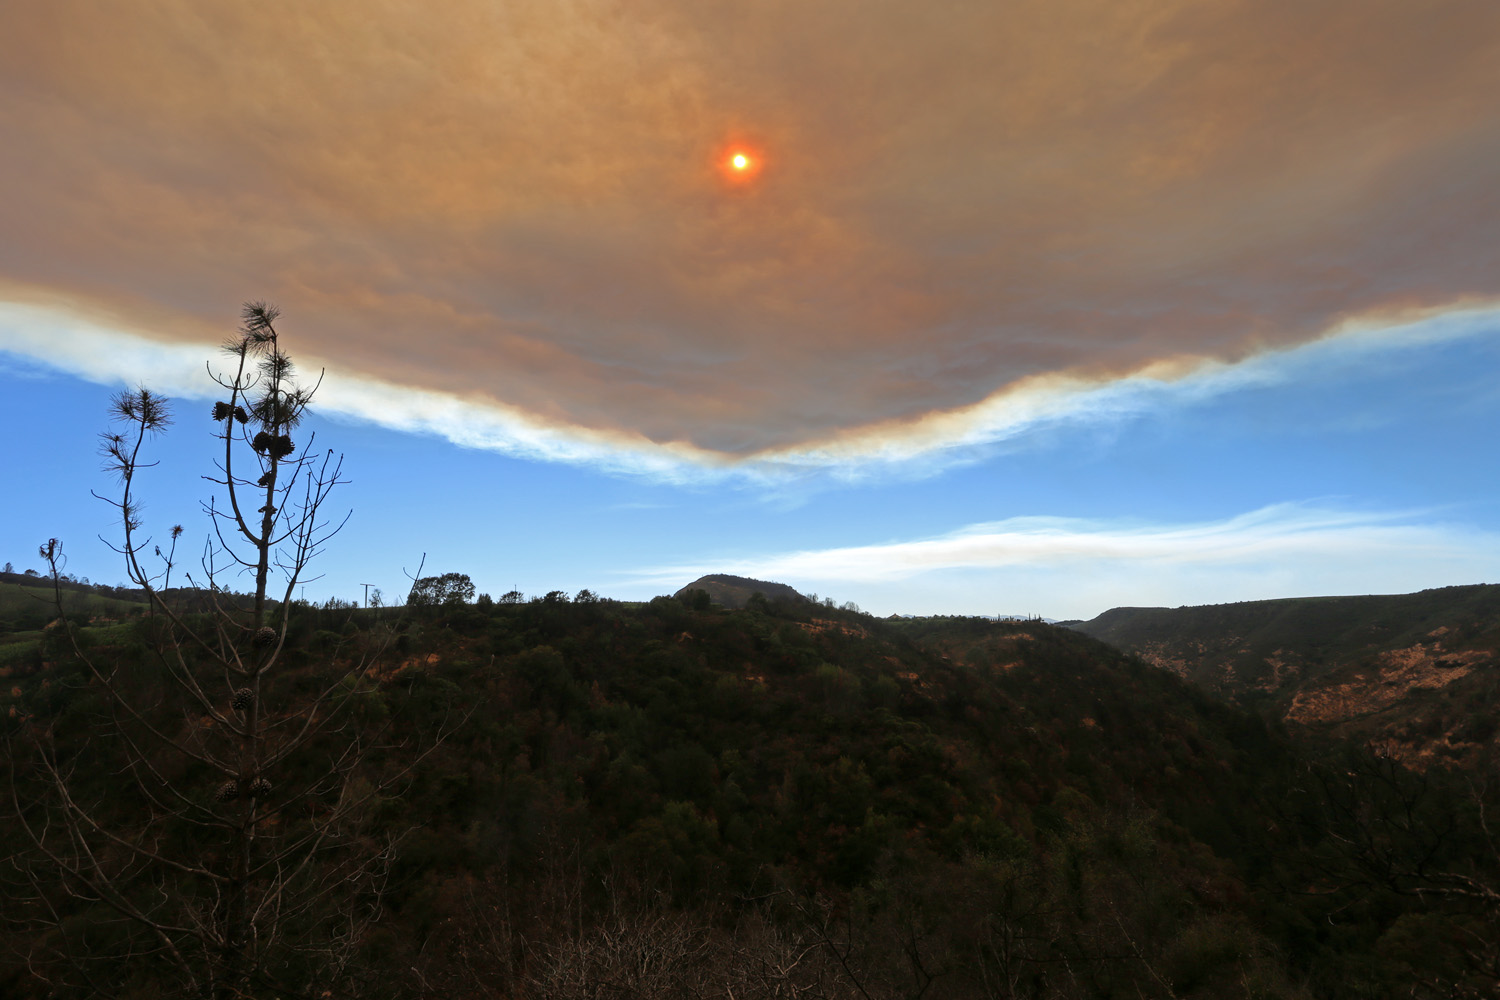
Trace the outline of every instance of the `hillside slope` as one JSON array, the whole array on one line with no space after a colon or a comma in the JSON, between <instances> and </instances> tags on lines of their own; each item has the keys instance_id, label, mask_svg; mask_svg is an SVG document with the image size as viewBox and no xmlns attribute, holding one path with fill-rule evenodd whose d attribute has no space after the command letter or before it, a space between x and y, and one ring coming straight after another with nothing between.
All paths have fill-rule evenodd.
<instances>
[{"instance_id":1,"label":"hillside slope","mask_svg":"<svg viewBox=\"0 0 1500 1000\"><path fill-rule=\"evenodd\" d=\"M343 691L336 738L379 748L370 766L399 769L428 732L463 723L416 764L402 793L370 804L360 840L392 847L375 920L354 943L368 977L340 988L357 996L497 996L533 1000L608 996L891 1000L920 995L979 1000L1000 996L1119 997L1366 996L1436 976L1433 992L1478 979L1448 942L1495 939L1492 914L1419 901L1406 882L1372 884L1348 850L1361 829L1343 803L1377 801L1370 788L1410 791L1419 828L1383 837L1381 861L1401 879L1407 854L1495 884L1486 853L1474 850L1475 813L1436 777L1418 788L1357 754L1330 767L1308 760L1261 721L1088 637L1044 624L960 619L890 623L797 600L726 612L661 597L642 607L560 601L438 609L405 619L388 612L299 610L289 642L294 653L266 696L295 708L353 653L397 631L386 662ZM0 721L12 746L69 755L86 801L105 803L125 827L136 804L118 792L120 741L100 740L100 700L61 655L14 679ZM10 996L70 995L33 977L65 971L44 961L45 915L9 934L16 957L0 963L0 991ZM154 706L154 671L145 624L114 651ZM28 814L48 792L41 758L21 751L10 766ZM217 775L169 761L174 786L211 810ZM318 812L273 797L275 837L315 828ZM17 823L0 821L0 854L40 867ZM160 700L160 724L202 725ZM271 779L276 790L298 788L296 760ZM2 909L15 921L37 913L20 899ZM112 937L100 935L90 961L107 962ZM130 981L148 996L149 969ZM86 908L67 918L86 930Z\"/></svg>"},{"instance_id":2,"label":"hillside slope","mask_svg":"<svg viewBox=\"0 0 1500 1000\"><path fill-rule=\"evenodd\" d=\"M1474 763L1495 745L1500 711L1500 584L1433 589L1409 595L1303 598L1184 608L1116 608L1072 628L1128 651L1241 704L1260 706L1288 722L1322 732L1366 740L1409 762L1425 765L1443 759Z\"/></svg>"}]
</instances>

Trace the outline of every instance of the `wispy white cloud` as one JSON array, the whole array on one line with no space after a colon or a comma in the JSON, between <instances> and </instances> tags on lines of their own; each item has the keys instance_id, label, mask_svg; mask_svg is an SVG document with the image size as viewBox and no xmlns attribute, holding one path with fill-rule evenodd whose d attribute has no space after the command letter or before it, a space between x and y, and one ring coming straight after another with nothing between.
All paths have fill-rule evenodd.
<instances>
[{"instance_id":1,"label":"wispy white cloud","mask_svg":"<svg viewBox=\"0 0 1500 1000\"><path fill-rule=\"evenodd\" d=\"M1279 504L1223 520L1182 524L1152 524L1028 516L968 526L948 534L922 539L647 568L635 576L638 583L679 586L705 573L724 572L785 582L802 589L833 593L877 611L970 613L1037 612L1054 617L1089 617L1112 606L1198 604L1299 595L1393 592L1500 577L1500 535L1433 519L1430 514L1350 511L1316 504Z\"/></svg>"},{"instance_id":2,"label":"wispy white cloud","mask_svg":"<svg viewBox=\"0 0 1500 1000\"><path fill-rule=\"evenodd\" d=\"M410 433L432 434L460 446L681 484L739 480L770 488L822 474L849 481L892 476L920 477L985 457L997 446L1053 425L1112 424L1162 410L1180 409L1246 389L1318 379L1356 363L1371 367L1399 365L1407 353L1452 340L1500 334L1500 310L1476 308L1426 316L1403 324L1377 328L1349 327L1299 347L1262 353L1234 363L1185 356L1159 362L1132 375L1105 381L1058 375L1031 378L973 406L933 413L912 422L883 424L849 431L834 439L737 458L682 442L657 442L637 434L548 423L525 411L475 396L414 388L333 368L318 394L320 412ZM209 375L216 358L211 345L157 341L51 307L0 302L0 349L104 385L146 383L163 392L187 398L211 398L217 389ZM306 371L327 363L296 352Z\"/></svg>"},{"instance_id":3,"label":"wispy white cloud","mask_svg":"<svg viewBox=\"0 0 1500 1000\"><path fill-rule=\"evenodd\" d=\"M327 416L365 421L397 431L437 435L461 447L494 451L540 461L565 463L670 481L700 477L721 463L711 453L575 428L549 426L521 411L444 392L417 389L382 380L335 371L323 380L317 396L317 410ZM168 395L190 399L214 399L220 390L211 376L221 370L215 345L157 341L60 310L26 304L0 302L0 348L42 365L108 386L144 384ZM292 349L304 374L329 367L327 362Z\"/></svg>"},{"instance_id":4,"label":"wispy white cloud","mask_svg":"<svg viewBox=\"0 0 1500 1000\"><path fill-rule=\"evenodd\" d=\"M864 469L904 465L941 469L982 455L994 445L1026 435L1041 426L1086 423L1114 423L1158 411L1179 409L1245 390L1348 376L1350 368L1378 369L1401 365L1408 352L1428 349L1439 344L1477 337L1500 337L1500 308L1485 306L1438 312L1387 325L1347 324L1314 341L1291 348L1264 351L1235 362L1186 355L1163 359L1127 376L1102 381L1059 374L1028 379L973 406L932 413L914 422L856 429L834 440L776 454L775 460L791 465L821 466L857 476Z\"/></svg>"},{"instance_id":5,"label":"wispy white cloud","mask_svg":"<svg viewBox=\"0 0 1500 1000\"><path fill-rule=\"evenodd\" d=\"M0 301L0 348L39 364L103 385L145 384L162 393L189 398L207 398L214 393L204 365L214 352L208 345L157 342L60 309Z\"/></svg>"}]
</instances>

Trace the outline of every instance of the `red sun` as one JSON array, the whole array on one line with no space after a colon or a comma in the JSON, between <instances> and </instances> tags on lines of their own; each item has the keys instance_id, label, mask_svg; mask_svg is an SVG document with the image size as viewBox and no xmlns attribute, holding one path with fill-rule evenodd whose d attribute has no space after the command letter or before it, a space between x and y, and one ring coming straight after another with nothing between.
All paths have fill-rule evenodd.
<instances>
[{"instance_id":1,"label":"red sun","mask_svg":"<svg viewBox=\"0 0 1500 1000\"><path fill-rule=\"evenodd\" d=\"M755 150L742 146L734 146L727 149L720 160L720 168L727 179L737 182L747 181L760 172L762 165L762 157Z\"/></svg>"}]
</instances>

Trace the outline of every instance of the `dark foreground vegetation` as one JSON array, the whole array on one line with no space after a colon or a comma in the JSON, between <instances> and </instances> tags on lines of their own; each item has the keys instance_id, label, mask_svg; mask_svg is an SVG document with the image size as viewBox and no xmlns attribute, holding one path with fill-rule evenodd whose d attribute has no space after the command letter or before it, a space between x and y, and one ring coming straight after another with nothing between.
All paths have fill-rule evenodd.
<instances>
[{"instance_id":1,"label":"dark foreground vegetation","mask_svg":"<svg viewBox=\"0 0 1500 1000\"><path fill-rule=\"evenodd\" d=\"M290 946L236 988L249 996L602 998L1398 997L1494 996L1500 856L1483 822L1500 804L1475 772L1414 774L1357 748L1312 757L1259 720L1088 637L1037 622L888 622L804 602L753 600L745 610L706 609L691 595L634 606L557 594L523 603L446 604L411 611L294 609L278 674L266 679L261 701L292 720L333 680L329 727L273 774L258 835L279 843L319 834L338 842L308 860L298 897L280 928ZM160 621L147 617L79 630L79 648L122 668L149 717L123 720L56 626L20 648L4 665L8 816L1 826L6 923L0 995L158 997L178 985L169 956L108 902L63 894L42 879L56 802L45 757L69 773L71 790L110 823L122 896L147 909L168 884L160 865L129 864L127 841L185 867L228 848L227 833L158 814L149 792L180 797L208 813L223 807L218 775L167 746L153 750L149 774L131 757L146 724L183 740L214 721L182 710L158 656ZM302 792L353 746L360 750L341 811Z\"/></svg>"}]
</instances>

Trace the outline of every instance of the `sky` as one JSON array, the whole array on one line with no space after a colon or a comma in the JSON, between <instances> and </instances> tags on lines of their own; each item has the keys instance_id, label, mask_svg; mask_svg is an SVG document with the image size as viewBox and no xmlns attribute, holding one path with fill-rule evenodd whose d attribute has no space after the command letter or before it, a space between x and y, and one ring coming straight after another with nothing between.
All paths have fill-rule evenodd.
<instances>
[{"instance_id":1,"label":"sky","mask_svg":"<svg viewBox=\"0 0 1500 1000\"><path fill-rule=\"evenodd\" d=\"M112 391L145 383L173 397L176 417L145 483L148 528L204 544L217 353L248 299L278 304L284 345L320 387L305 434L345 455L347 526L319 558L306 597L360 597L367 582L397 596L413 572L468 572L487 593L591 590L629 600L670 592L708 571L773 579L874 612L1092 616L1114 606L1160 606L1500 582L1500 101L1500 8L1490 0L1024 0L926 5L867 0L711 4L695 0L320 3L56 0L0 7L0 413L10 428L0 559L30 568L39 541L63 538L72 572L109 583L123 579L96 445Z\"/></svg>"}]
</instances>

